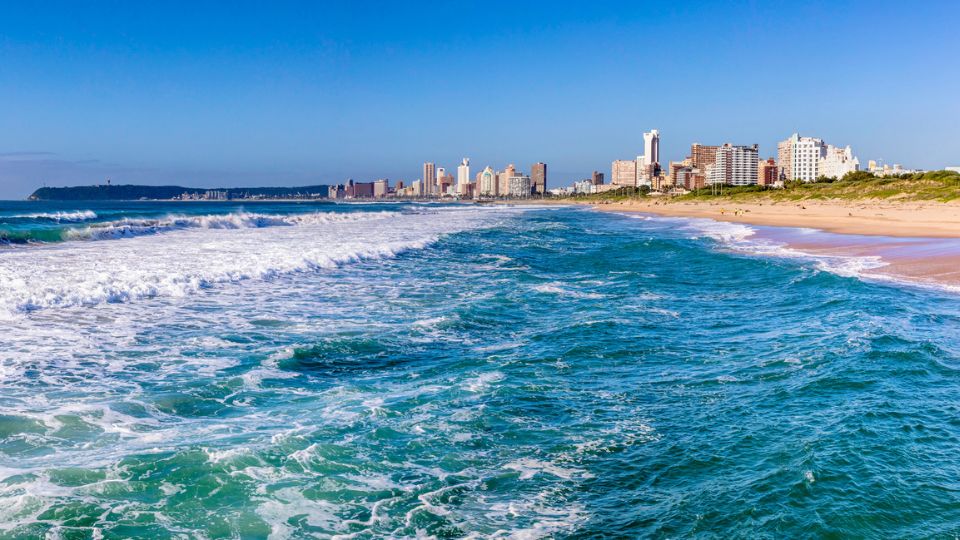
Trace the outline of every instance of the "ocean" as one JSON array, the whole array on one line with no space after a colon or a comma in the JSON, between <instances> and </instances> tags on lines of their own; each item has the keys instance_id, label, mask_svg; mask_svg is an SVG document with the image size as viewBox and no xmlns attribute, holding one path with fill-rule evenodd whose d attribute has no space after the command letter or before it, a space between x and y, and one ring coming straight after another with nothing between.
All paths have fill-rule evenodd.
<instances>
[{"instance_id":1,"label":"ocean","mask_svg":"<svg viewBox=\"0 0 960 540\"><path fill-rule=\"evenodd\" d=\"M742 224L597 212L581 208L527 205L271 203L74 203L0 202L0 538L605 538L954 537L960 534L960 303L954 291L871 278L863 272L880 264L872 257L816 256L784 247Z\"/></svg>"}]
</instances>

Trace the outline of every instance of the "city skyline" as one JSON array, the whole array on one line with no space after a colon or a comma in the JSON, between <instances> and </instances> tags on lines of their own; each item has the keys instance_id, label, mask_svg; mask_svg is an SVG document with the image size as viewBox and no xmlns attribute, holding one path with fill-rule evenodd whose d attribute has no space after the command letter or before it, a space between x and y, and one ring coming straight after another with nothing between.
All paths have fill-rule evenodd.
<instances>
[{"instance_id":1,"label":"city skyline","mask_svg":"<svg viewBox=\"0 0 960 540\"><path fill-rule=\"evenodd\" d=\"M420 8L378 7L381 17L369 18L356 7L287 5L265 14L244 10L225 15L211 6L200 6L185 17L174 3L147 12L122 6L82 8L60 3L40 13L25 5L9 5L0 24L0 99L0 198L23 198L39 186L93 184L111 178L117 183L250 186L328 183L383 178L414 180L425 157L454 170L465 154L476 164L548 162L554 185L588 177L617 159L630 159L643 152L642 132L654 125L661 131L660 165L684 159L691 144L759 143L759 158L777 157L777 143L795 132L853 145L859 157L930 170L957 164L955 128L960 106L950 93L960 75L948 69L955 45L941 21L955 19L960 9L948 2L927 3L904 11L896 3L848 3L797 5L782 3L743 7L709 4L551 7L546 4ZM517 83L493 88L461 82L457 69L465 64L475 78L512 72ZM801 60L810 61L801 77L758 78L762 69L781 70ZM408 32L408 22L439 26L431 33ZM464 28L446 24L463 16L474 23ZM855 67L840 60L846 56L858 58ZM817 43L813 54L803 43ZM625 74L615 85L613 73Z\"/></svg>"}]
</instances>

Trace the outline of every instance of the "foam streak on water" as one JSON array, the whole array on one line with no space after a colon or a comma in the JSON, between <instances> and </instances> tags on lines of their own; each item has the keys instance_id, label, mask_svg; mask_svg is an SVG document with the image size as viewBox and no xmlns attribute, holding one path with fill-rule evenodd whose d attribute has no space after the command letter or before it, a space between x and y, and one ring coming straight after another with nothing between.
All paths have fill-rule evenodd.
<instances>
[{"instance_id":1,"label":"foam streak on water","mask_svg":"<svg viewBox=\"0 0 960 540\"><path fill-rule=\"evenodd\" d=\"M821 258L785 252L747 228L704 221L645 219L571 209L409 205L98 205L0 208L0 216L91 210L98 217L65 226L77 230L143 225L154 230L97 238L83 235L0 250L0 538L312 538L876 537L953 536L960 532L956 389L960 379L960 307L955 296L858 280ZM38 238L48 225L36 221L20 231Z\"/></svg>"}]
</instances>

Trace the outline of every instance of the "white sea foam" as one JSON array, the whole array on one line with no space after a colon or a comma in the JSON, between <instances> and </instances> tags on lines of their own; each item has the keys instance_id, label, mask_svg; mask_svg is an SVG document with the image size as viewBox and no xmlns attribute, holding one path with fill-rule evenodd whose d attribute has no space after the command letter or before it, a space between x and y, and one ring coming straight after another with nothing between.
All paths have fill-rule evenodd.
<instances>
[{"instance_id":1,"label":"white sea foam","mask_svg":"<svg viewBox=\"0 0 960 540\"><path fill-rule=\"evenodd\" d=\"M391 258L406 251L425 248L443 235L485 225L491 221L488 217L507 211L500 209L463 209L457 212L397 213L393 212L320 213L285 216L268 216L253 214L237 214L169 219L151 227L165 227L169 234L142 236L121 242L96 243L71 242L6 253L0 259L0 316L42 309L136 301L145 298L182 296L222 284L254 279L271 279L295 273L329 269L364 260ZM115 223L104 229L120 235L123 228Z\"/></svg>"},{"instance_id":2,"label":"white sea foam","mask_svg":"<svg viewBox=\"0 0 960 540\"><path fill-rule=\"evenodd\" d=\"M806 260L812 262L816 269L845 277L866 278L875 278L871 271L888 265L880 256L848 256L813 253L793 248L784 243L765 238L758 237L758 229L745 224L717 221L705 218L670 218L654 217L651 221L677 223L680 228L689 232L695 238L709 238L717 242L726 249L744 254ZM803 232L814 232L808 229Z\"/></svg>"},{"instance_id":3,"label":"white sea foam","mask_svg":"<svg viewBox=\"0 0 960 540\"><path fill-rule=\"evenodd\" d=\"M530 479L539 474L548 474L563 479L568 480L576 478L590 478L591 474L581 469L569 467L563 467L555 463L531 458L525 458L506 464L503 468L515 471L520 474L519 478L522 480Z\"/></svg>"},{"instance_id":4,"label":"white sea foam","mask_svg":"<svg viewBox=\"0 0 960 540\"><path fill-rule=\"evenodd\" d=\"M319 212L303 214L290 214L284 215L237 212L228 214L188 216L174 215L158 218L128 218L77 228L69 229L64 233L65 240L105 240L132 237L191 228L208 229L236 229L304 225L320 225L330 223L364 221L373 218L395 216L396 212L363 212L349 213Z\"/></svg>"},{"instance_id":5,"label":"white sea foam","mask_svg":"<svg viewBox=\"0 0 960 540\"><path fill-rule=\"evenodd\" d=\"M600 299L605 297L601 294L580 291L568 284L555 281L537 285L532 287L536 291L541 293L554 294L560 296L566 296L574 298L589 299Z\"/></svg>"},{"instance_id":6,"label":"white sea foam","mask_svg":"<svg viewBox=\"0 0 960 540\"><path fill-rule=\"evenodd\" d=\"M61 222L76 222L97 219L98 215L94 212L90 210L82 210L80 211L68 211L46 212L12 215L7 217L12 218L44 219Z\"/></svg>"}]
</instances>

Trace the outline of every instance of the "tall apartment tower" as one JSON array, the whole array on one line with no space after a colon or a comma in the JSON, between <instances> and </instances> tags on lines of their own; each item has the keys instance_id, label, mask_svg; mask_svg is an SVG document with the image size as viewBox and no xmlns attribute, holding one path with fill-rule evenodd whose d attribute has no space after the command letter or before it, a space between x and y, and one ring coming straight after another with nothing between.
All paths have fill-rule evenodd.
<instances>
[{"instance_id":1,"label":"tall apartment tower","mask_svg":"<svg viewBox=\"0 0 960 540\"><path fill-rule=\"evenodd\" d=\"M597 171L593 171L591 179L591 183L594 185L604 185L604 174Z\"/></svg>"},{"instance_id":2,"label":"tall apartment tower","mask_svg":"<svg viewBox=\"0 0 960 540\"><path fill-rule=\"evenodd\" d=\"M786 140L778 142L778 154L777 158L779 166L780 176L786 180L794 180L793 173L794 173L793 164L794 145L799 139L799 135L795 133Z\"/></svg>"},{"instance_id":3,"label":"tall apartment tower","mask_svg":"<svg viewBox=\"0 0 960 540\"><path fill-rule=\"evenodd\" d=\"M611 184L626 187L637 187L637 162L633 160L616 160L612 162L611 175Z\"/></svg>"},{"instance_id":4,"label":"tall apartment tower","mask_svg":"<svg viewBox=\"0 0 960 540\"><path fill-rule=\"evenodd\" d=\"M470 175L469 158L463 158L461 163L458 167L456 190L457 195L464 198L467 194L468 188L470 181Z\"/></svg>"},{"instance_id":5,"label":"tall apartment tower","mask_svg":"<svg viewBox=\"0 0 960 540\"><path fill-rule=\"evenodd\" d=\"M423 167L422 184L421 182L420 190L423 195L428 195L433 194L434 190L431 188L435 185L436 177L436 168L434 163L430 162L424 162Z\"/></svg>"},{"instance_id":6,"label":"tall apartment tower","mask_svg":"<svg viewBox=\"0 0 960 540\"><path fill-rule=\"evenodd\" d=\"M537 162L531 166L531 174L530 174L532 185L532 190L534 194L542 195L546 192L547 172L547 165L541 162Z\"/></svg>"},{"instance_id":7,"label":"tall apartment tower","mask_svg":"<svg viewBox=\"0 0 960 540\"><path fill-rule=\"evenodd\" d=\"M754 185L758 183L758 170L759 164L758 145L746 146L736 146L729 144L725 144L717 149L714 164L707 167L707 184L721 184L739 186Z\"/></svg>"},{"instance_id":8,"label":"tall apartment tower","mask_svg":"<svg viewBox=\"0 0 960 540\"><path fill-rule=\"evenodd\" d=\"M515 164L510 164L502 171L497 174L498 182L498 192L500 196L507 196L510 192L510 178L516 176Z\"/></svg>"},{"instance_id":9,"label":"tall apartment tower","mask_svg":"<svg viewBox=\"0 0 960 540\"><path fill-rule=\"evenodd\" d=\"M660 137L658 129L654 129L643 134L644 144L644 155L646 158L646 163L649 165L659 165L659 155Z\"/></svg>"},{"instance_id":10,"label":"tall apartment tower","mask_svg":"<svg viewBox=\"0 0 960 540\"><path fill-rule=\"evenodd\" d=\"M492 197L496 197L498 194L497 175L488 165L479 175L477 190L480 196Z\"/></svg>"},{"instance_id":11,"label":"tall apartment tower","mask_svg":"<svg viewBox=\"0 0 960 540\"><path fill-rule=\"evenodd\" d=\"M791 137L778 143L778 153L782 174L789 180L814 181L821 176L835 177L839 178L848 172L859 170L859 162L852 152L849 146L845 148L834 147L817 138L809 137L802 137L795 133Z\"/></svg>"},{"instance_id":12,"label":"tall apartment tower","mask_svg":"<svg viewBox=\"0 0 960 540\"><path fill-rule=\"evenodd\" d=\"M697 143L692 143L690 157L692 167L705 173L707 167L715 163L717 150L721 147L718 146L704 145Z\"/></svg>"}]
</instances>

